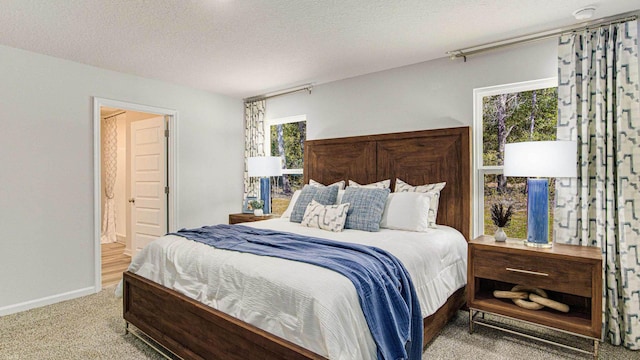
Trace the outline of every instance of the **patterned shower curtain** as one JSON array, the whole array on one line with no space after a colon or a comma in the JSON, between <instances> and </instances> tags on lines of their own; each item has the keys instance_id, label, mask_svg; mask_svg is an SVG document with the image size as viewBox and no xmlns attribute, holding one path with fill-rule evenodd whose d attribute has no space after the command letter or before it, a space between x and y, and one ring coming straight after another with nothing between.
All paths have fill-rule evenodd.
<instances>
[{"instance_id":1,"label":"patterned shower curtain","mask_svg":"<svg viewBox=\"0 0 640 360\"><path fill-rule=\"evenodd\" d=\"M103 118L104 130L103 150L104 188L104 203L103 220L101 238L101 243L113 243L117 241L116 232L116 214L114 194L114 189L117 173L117 122L120 117L125 116L124 114Z\"/></svg>"},{"instance_id":2,"label":"patterned shower curtain","mask_svg":"<svg viewBox=\"0 0 640 360\"><path fill-rule=\"evenodd\" d=\"M640 349L640 97L639 91L637 21L630 21L561 36L559 40L558 133L558 140L576 140L578 144L578 174L576 179L558 179L556 187L556 205L554 223L556 242L601 247L603 255L603 335L613 344L636 350Z\"/></svg>"},{"instance_id":3,"label":"patterned shower curtain","mask_svg":"<svg viewBox=\"0 0 640 360\"><path fill-rule=\"evenodd\" d=\"M266 100L258 100L260 101L249 102L245 103L245 151L244 156L245 160L244 169L244 197L251 196L257 196L259 189L259 179L248 177L247 158L257 156L264 156L265 127L264 122L265 109L266 105Z\"/></svg>"}]
</instances>

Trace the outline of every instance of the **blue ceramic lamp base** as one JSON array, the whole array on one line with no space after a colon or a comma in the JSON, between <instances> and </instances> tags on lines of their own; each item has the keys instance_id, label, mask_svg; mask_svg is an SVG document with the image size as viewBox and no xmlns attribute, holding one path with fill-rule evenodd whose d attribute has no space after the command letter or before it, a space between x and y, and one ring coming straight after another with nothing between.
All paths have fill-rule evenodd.
<instances>
[{"instance_id":1,"label":"blue ceramic lamp base","mask_svg":"<svg viewBox=\"0 0 640 360\"><path fill-rule=\"evenodd\" d=\"M548 179L544 178L529 178L527 182L528 184L528 197L527 206L528 226L527 224L528 232L525 243L528 246L546 248L552 247L549 237L549 231L548 214L549 210L548 203Z\"/></svg>"},{"instance_id":2,"label":"blue ceramic lamp base","mask_svg":"<svg viewBox=\"0 0 640 360\"><path fill-rule=\"evenodd\" d=\"M270 184L270 177L261 177L260 180L260 197L264 204L263 209L263 215L267 215L271 213L271 204L270 195L271 191Z\"/></svg>"}]
</instances>

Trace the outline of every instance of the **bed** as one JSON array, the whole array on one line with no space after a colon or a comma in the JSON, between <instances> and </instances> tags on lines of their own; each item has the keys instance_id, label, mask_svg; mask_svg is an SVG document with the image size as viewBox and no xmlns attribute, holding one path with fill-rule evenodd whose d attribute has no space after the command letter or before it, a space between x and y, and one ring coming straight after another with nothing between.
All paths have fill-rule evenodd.
<instances>
[{"instance_id":1,"label":"bed","mask_svg":"<svg viewBox=\"0 0 640 360\"><path fill-rule=\"evenodd\" d=\"M464 127L413 132L306 141L305 146L305 181L312 179L327 184L342 180L352 180L364 185L381 180L399 178L411 184L422 184L446 181L448 185L442 190L437 222L443 229L454 228L468 240L470 232L471 187L470 182L470 128ZM272 359L322 359L329 356L321 350L311 351L312 346L301 346L299 339L288 340L197 301L198 297L183 288L174 290L162 285L162 278L157 278L153 281L128 270L124 275L124 320L181 358L201 359L245 359L249 358ZM426 310L429 315L424 318L424 333L423 346L428 343L464 303L464 285L457 289L450 289L448 296L437 309ZM289 225L284 219L260 222L253 225L289 230ZM163 241L171 242L180 240L165 237Z\"/></svg>"}]
</instances>

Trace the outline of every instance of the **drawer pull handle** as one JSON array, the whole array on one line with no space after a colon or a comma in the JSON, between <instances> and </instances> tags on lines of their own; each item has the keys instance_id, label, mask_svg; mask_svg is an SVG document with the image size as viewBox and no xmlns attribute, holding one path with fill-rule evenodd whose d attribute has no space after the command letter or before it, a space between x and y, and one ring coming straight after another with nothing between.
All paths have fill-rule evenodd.
<instances>
[{"instance_id":1,"label":"drawer pull handle","mask_svg":"<svg viewBox=\"0 0 640 360\"><path fill-rule=\"evenodd\" d=\"M549 274L545 273L531 271L519 269L510 268L506 268L507 271L517 272L522 273L534 275L543 276L549 276Z\"/></svg>"}]
</instances>

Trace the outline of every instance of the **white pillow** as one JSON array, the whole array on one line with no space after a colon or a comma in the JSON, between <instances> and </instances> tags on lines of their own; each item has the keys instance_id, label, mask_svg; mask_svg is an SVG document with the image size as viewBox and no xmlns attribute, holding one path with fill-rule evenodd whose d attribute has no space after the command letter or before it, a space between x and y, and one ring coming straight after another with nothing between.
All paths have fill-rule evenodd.
<instances>
[{"instance_id":1,"label":"white pillow","mask_svg":"<svg viewBox=\"0 0 640 360\"><path fill-rule=\"evenodd\" d=\"M309 185L318 187L333 186L337 185L339 188L339 190L344 190L345 186L345 181L343 180L339 181L329 185L325 185L312 179L309 180Z\"/></svg>"},{"instance_id":2,"label":"white pillow","mask_svg":"<svg viewBox=\"0 0 640 360\"><path fill-rule=\"evenodd\" d=\"M336 200L336 204L340 204L342 203L342 199L345 193L345 190L339 190L337 196Z\"/></svg>"},{"instance_id":3,"label":"white pillow","mask_svg":"<svg viewBox=\"0 0 640 360\"><path fill-rule=\"evenodd\" d=\"M301 192L301 190L296 190L293 195L287 208L281 216L281 218L290 218L294 207Z\"/></svg>"},{"instance_id":4,"label":"white pillow","mask_svg":"<svg viewBox=\"0 0 640 360\"><path fill-rule=\"evenodd\" d=\"M329 230L335 232L340 232L343 230L350 204L348 203L337 205L323 205L313 200L312 200L306 208L301 225L309 227L319 228L325 230Z\"/></svg>"},{"instance_id":5,"label":"white pillow","mask_svg":"<svg viewBox=\"0 0 640 360\"><path fill-rule=\"evenodd\" d=\"M396 178L395 192L415 192L428 194L431 198L431 206L430 206L428 219L429 223L429 227L435 228L436 224L437 214L439 205L440 191L446 186L446 182L437 183L433 184L428 184L417 186L413 186L406 183L400 179Z\"/></svg>"},{"instance_id":6,"label":"white pillow","mask_svg":"<svg viewBox=\"0 0 640 360\"><path fill-rule=\"evenodd\" d=\"M428 215L431 202L431 198L427 193L409 192L402 192L400 193L392 193L388 196L380 225L383 228L421 232L426 232L429 228Z\"/></svg>"},{"instance_id":7,"label":"white pillow","mask_svg":"<svg viewBox=\"0 0 640 360\"><path fill-rule=\"evenodd\" d=\"M356 181L349 180L349 186L352 187L373 188L381 188L386 189L390 188L390 179L385 180L365 185L358 184Z\"/></svg>"}]
</instances>

